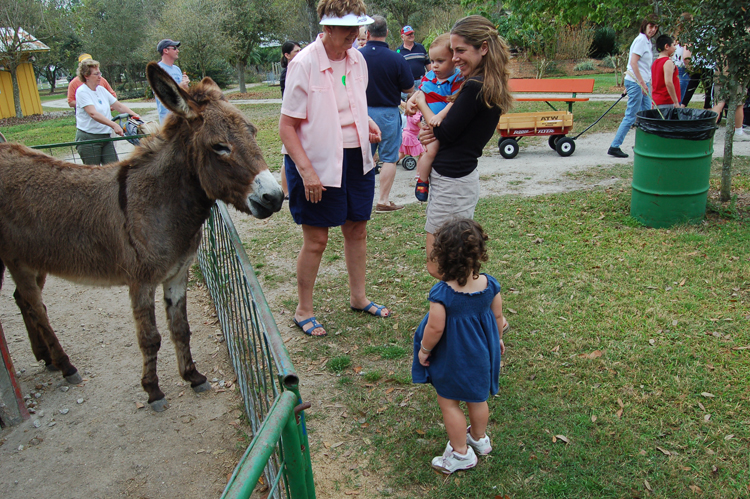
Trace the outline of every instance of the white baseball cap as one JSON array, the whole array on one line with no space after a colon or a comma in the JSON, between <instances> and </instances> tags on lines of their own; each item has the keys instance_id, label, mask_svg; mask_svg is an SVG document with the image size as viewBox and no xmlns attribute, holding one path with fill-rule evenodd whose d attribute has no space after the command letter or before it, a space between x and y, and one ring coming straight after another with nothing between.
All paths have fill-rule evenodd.
<instances>
[{"instance_id":1,"label":"white baseball cap","mask_svg":"<svg viewBox=\"0 0 750 499\"><path fill-rule=\"evenodd\" d=\"M372 24L374 20L365 14L359 15L353 13L349 13L341 17L324 15L319 24L333 26L359 26Z\"/></svg>"}]
</instances>

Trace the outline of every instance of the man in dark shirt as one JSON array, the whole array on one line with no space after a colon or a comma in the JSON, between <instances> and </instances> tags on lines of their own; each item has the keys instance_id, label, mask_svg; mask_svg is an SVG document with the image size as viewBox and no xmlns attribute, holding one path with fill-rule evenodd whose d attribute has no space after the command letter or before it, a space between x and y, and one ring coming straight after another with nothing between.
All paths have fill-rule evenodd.
<instances>
[{"instance_id":1,"label":"man in dark shirt","mask_svg":"<svg viewBox=\"0 0 750 499\"><path fill-rule=\"evenodd\" d=\"M430 63L429 55L423 45L415 42L415 33L412 27L408 25L402 28L400 33L403 43L396 50L397 53L401 54L408 63L411 69L415 86L419 85L421 78L425 75Z\"/></svg>"},{"instance_id":2,"label":"man in dark shirt","mask_svg":"<svg viewBox=\"0 0 750 499\"><path fill-rule=\"evenodd\" d=\"M360 50L367 64L369 78L366 92L368 107L368 114L381 130L382 139L380 143L372 145L372 152L379 151L379 157L383 164L380 174L379 198L376 207L376 212L385 213L402 209L403 205L397 205L389 200L390 191L395 177L401 139L401 116L398 108L402 92L411 92L413 85L412 73L405 59L389 49L386 39L388 31L385 18L375 14L373 23L368 26L367 37L367 44Z\"/></svg>"}]
</instances>

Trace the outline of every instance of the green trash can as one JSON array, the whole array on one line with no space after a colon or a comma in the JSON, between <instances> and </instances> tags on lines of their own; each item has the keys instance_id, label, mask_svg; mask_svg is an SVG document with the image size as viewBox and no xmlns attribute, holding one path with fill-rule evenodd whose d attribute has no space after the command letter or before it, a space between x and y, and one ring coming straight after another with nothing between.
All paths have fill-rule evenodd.
<instances>
[{"instance_id":1,"label":"green trash can","mask_svg":"<svg viewBox=\"0 0 750 499\"><path fill-rule=\"evenodd\" d=\"M705 216L711 162L713 153L713 136L717 128L716 121L717 115L714 111L683 108L663 112L664 118L654 109L637 113L631 207L631 216L648 227L665 228L681 223L700 223Z\"/></svg>"}]
</instances>

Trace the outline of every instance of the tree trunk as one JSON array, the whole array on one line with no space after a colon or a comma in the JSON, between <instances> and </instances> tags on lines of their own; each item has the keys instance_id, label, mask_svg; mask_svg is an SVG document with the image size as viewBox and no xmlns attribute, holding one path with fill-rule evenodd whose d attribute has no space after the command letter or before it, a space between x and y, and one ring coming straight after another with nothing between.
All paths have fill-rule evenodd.
<instances>
[{"instance_id":1,"label":"tree trunk","mask_svg":"<svg viewBox=\"0 0 750 499\"><path fill-rule=\"evenodd\" d=\"M739 96L739 91L736 84L734 88L730 88L729 97L727 104L727 117L725 131L725 137L724 154L722 166L720 194L720 201L725 202L729 201L731 197L732 163L734 130L735 128L734 118Z\"/></svg>"},{"instance_id":2,"label":"tree trunk","mask_svg":"<svg viewBox=\"0 0 750 499\"><path fill-rule=\"evenodd\" d=\"M246 61L238 61L237 65L237 69L239 86L239 93L246 93L245 71L246 69Z\"/></svg>"},{"instance_id":3,"label":"tree trunk","mask_svg":"<svg viewBox=\"0 0 750 499\"><path fill-rule=\"evenodd\" d=\"M13 90L13 98L14 100L16 117L20 118L24 118L21 106L20 96L20 92L17 77L17 64L11 63L9 67L11 73Z\"/></svg>"}]
</instances>

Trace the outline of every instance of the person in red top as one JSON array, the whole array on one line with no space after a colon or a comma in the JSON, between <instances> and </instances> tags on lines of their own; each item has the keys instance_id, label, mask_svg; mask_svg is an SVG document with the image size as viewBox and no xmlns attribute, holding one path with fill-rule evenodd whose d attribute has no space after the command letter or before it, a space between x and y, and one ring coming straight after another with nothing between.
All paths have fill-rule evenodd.
<instances>
[{"instance_id":1,"label":"person in red top","mask_svg":"<svg viewBox=\"0 0 750 499\"><path fill-rule=\"evenodd\" d=\"M84 83L77 77L69 82L67 93L67 100L69 107L74 108L76 107L76 102L75 98L76 90ZM117 94L111 87L104 77L100 78L99 86L103 87L117 99ZM88 59L93 59L90 54L85 53L78 56L79 63Z\"/></svg>"},{"instance_id":2,"label":"person in red top","mask_svg":"<svg viewBox=\"0 0 750 499\"><path fill-rule=\"evenodd\" d=\"M652 63L652 81L653 85L652 98L655 105L662 111L667 111L671 109L685 107L681 104L680 97L680 85L678 71L674 63L671 58L676 49L673 39L667 35L660 35L656 41L656 46L660 56Z\"/></svg>"}]
</instances>

